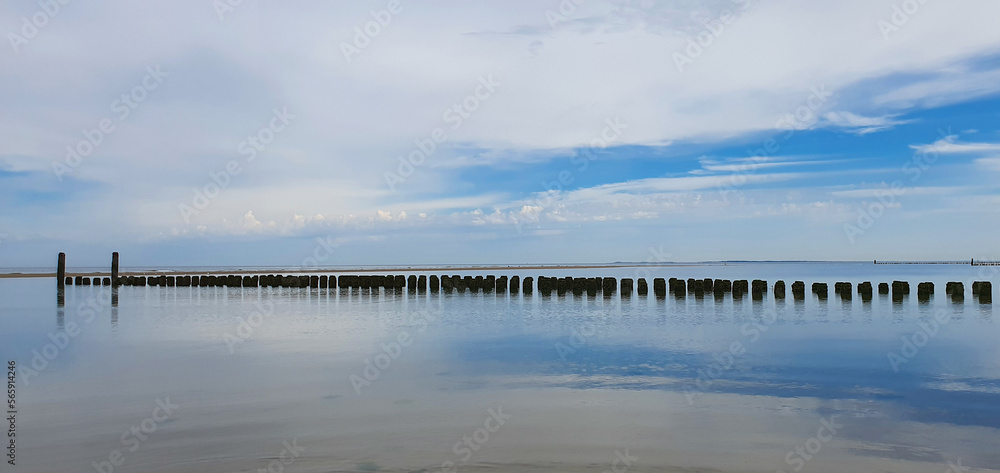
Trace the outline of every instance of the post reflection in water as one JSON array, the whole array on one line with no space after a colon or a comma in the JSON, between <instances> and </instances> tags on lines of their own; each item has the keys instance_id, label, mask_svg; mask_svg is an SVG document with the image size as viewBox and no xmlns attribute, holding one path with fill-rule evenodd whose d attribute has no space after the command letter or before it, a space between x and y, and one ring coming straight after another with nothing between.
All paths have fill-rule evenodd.
<instances>
[{"instance_id":1,"label":"post reflection in water","mask_svg":"<svg viewBox=\"0 0 1000 473\"><path fill-rule=\"evenodd\" d=\"M546 464L574 472L603 460L588 457L589 451L628 447L649 469L698 468L722 471L790 471L783 459L827 418L845 425L808 465L814 471L944 471L937 459L962 458L963 467L994 468L996 444L1000 444L1000 359L995 358L1000 329L992 321L993 306L968 297L961 305L946 297L835 301L807 293L804 298L688 296L577 297L498 293L399 294L366 290L282 288L125 287L105 293L96 288L67 288L68 310L57 307L57 327L79 322L83 329L32 383L24 408L33 413L20 454L40 472L99 460L91 441L106 441L112 449L123 429L138 420L127 415L168 394L184 407L142 448L143 460L168 465L162 471L184 471L194 462L213 466L203 471L251 471L256 468L247 451L268 451L277 436L298 437L322 470L361 464L384 471L421 470L450 457L453 443L469 432L468 420L497 405L514 416L464 469ZM893 280L870 273L849 277L850 265L788 265L770 268L784 279L812 282L829 267L838 281ZM4 331L44 345L53 326L22 315L5 319ZM33 295L31 283L0 281L0 297ZM684 267L695 276L751 279L757 275L717 274L718 267ZM943 284L965 277L932 267L921 279ZM97 324L83 325L76 308L98 306ZM51 295L21 304L50 314ZM365 377L366 360L381 360L378 375ZM216 434L220 431L241 431L239 441ZM351 384L352 374L365 381L357 393ZM113 403L105 396L109 386L119 387ZM31 357L32 344L10 358ZM258 318L256 303L265 301L269 310ZM942 310L948 316L935 328L930 325ZM119 319L119 301L129 312L129 319ZM744 271L768 271L765 264ZM211 453L197 447L211 442Z\"/></svg>"}]
</instances>

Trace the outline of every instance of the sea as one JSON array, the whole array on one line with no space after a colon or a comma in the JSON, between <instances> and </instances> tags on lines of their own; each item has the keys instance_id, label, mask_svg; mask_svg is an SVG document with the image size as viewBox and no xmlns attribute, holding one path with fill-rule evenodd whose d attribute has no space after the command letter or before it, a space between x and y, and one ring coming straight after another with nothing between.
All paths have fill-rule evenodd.
<instances>
[{"instance_id":1,"label":"sea","mask_svg":"<svg viewBox=\"0 0 1000 473\"><path fill-rule=\"evenodd\" d=\"M395 270L383 274L647 278L650 294L586 296L496 293L420 293L300 288L144 287L68 286L60 305L55 278L0 278L0 359L8 369L3 472L464 472L468 471L719 472L931 472L1000 471L1000 327L995 306L971 295L973 281L996 281L1000 268L953 264L793 263L719 263L666 265L595 265L524 269L471 270L458 266L435 272ZM762 298L653 296L652 277L806 282L806 299L776 299L771 290ZM834 282L888 282L909 281L912 293L900 301L876 292L871 302L833 294ZM953 280L965 283L964 302L945 295L945 285ZM916 284L932 281L937 293L927 301L917 298ZM813 282L829 283L828 299L808 291ZM263 274L295 274L293 269L259 268Z\"/></svg>"}]
</instances>

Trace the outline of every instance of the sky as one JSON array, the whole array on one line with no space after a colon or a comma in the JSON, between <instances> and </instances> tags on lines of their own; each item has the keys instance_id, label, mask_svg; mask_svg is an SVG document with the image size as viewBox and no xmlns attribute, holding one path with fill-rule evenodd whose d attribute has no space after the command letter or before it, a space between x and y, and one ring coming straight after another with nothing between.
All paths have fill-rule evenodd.
<instances>
[{"instance_id":1,"label":"sky","mask_svg":"<svg viewBox=\"0 0 1000 473\"><path fill-rule=\"evenodd\" d=\"M106 265L113 250L121 252L124 266L288 265L295 266L711 261L726 260L1000 260L1000 32L1000 3L990 0L843 0L836 3L782 0L499 0L471 2L419 0L305 1L213 0L157 2L46 0L4 3L0 16L0 140L0 267L50 267L63 250L71 266Z\"/></svg>"}]
</instances>

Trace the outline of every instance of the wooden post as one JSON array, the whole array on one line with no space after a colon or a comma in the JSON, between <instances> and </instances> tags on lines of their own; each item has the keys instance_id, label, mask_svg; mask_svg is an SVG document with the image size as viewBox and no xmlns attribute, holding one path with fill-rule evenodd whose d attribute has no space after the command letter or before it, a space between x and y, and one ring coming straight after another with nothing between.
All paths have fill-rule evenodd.
<instances>
[{"instance_id":1,"label":"wooden post","mask_svg":"<svg viewBox=\"0 0 1000 473\"><path fill-rule=\"evenodd\" d=\"M430 291L433 293L437 293L439 291L440 283L441 281L437 275L431 275L429 278Z\"/></svg>"},{"instance_id":2,"label":"wooden post","mask_svg":"<svg viewBox=\"0 0 1000 473\"><path fill-rule=\"evenodd\" d=\"M572 278L570 282L570 288L574 296L582 296L587 290L587 278Z\"/></svg>"},{"instance_id":3,"label":"wooden post","mask_svg":"<svg viewBox=\"0 0 1000 473\"><path fill-rule=\"evenodd\" d=\"M870 302L873 297L873 287L871 282L865 282L858 284L858 292L861 296L863 302Z\"/></svg>"},{"instance_id":4,"label":"wooden post","mask_svg":"<svg viewBox=\"0 0 1000 473\"><path fill-rule=\"evenodd\" d=\"M456 286L459 290L459 292L463 292L468 289L470 292L474 292L473 288L474 284L474 280L472 276L465 276L460 278Z\"/></svg>"},{"instance_id":5,"label":"wooden post","mask_svg":"<svg viewBox=\"0 0 1000 473\"><path fill-rule=\"evenodd\" d=\"M417 275L408 275L407 278L407 292L411 293L415 293L417 290Z\"/></svg>"},{"instance_id":6,"label":"wooden post","mask_svg":"<svg viewBox=\"0 0 1000 473\"><path fill-rule=\"evenodd\" d=\"M835 293L839 294L844 301L851 300L853 299L853 285L849 282L835 283ZM839 291L836 289L839 284L840 289Z\"/></svg>"},{"instance_id":7,"label":"wooden post","mask_svg":"<svg viewBox=\"0 0 1000 473\"><path fill-rule=\"evenodd\" d=\"M805 298L805 283L802 281L795 281L792 285L793 298L798 301L803 301Z\"/></svg>"},{"instance_id":8,"label":"wooden post","mask_svg":"<svg viewBox=\"0 0 1000 473\"><path fill-rule=\"evenodd\" d=\"M118 287L119 267L119 253L114 251L112 255L111 272L111 282L113 287Z\"/></svg>"},{"instance_id":9,"label":"wooden post","mask_svg":"<svg viewBox=\"0 0 1000 473\"><path fill-rule=\"evenodd\" d=\"M605 297L610 297L616 291L617 287L617 280L614 278L602 278L602 292Z\"/></svg>"},{"instance_id":10,"label":"wooden post","mask_svg":"<svg viewBox=\"0 0 1000 473\"><path fill-rule=\"evenodd\" d=\"M673 293L677 298L681 298L686 296L687 287L684 281L676 278L670 278L668 281L668 285L669 291Z\"/></svg>"},{"instance_id":11,"label":"wooden post","mask_svg":"<svg viewBox=\"0 0 1000 473\"><path fill-rule=\"evenodd\" d=\"M633 280L630 278L622 278L620 286L620 294L621 298L631 298L633 291Z\"/></svg>"},{"instance_id":12,"label":"wooden post","mask_svg":"<svg viewBox=\"0 0 1000 473\"><path fill-rule=\"evenodd\" d=\"M992 303L992 282L988 281L977 281L979 282L974 282L972 288L973 296L978 299L981 304Z\"/></svg>"},{"instance_id":13,"label":"wooden post","mask_svg":"<svg viewBox=\"0 0 1000 473\"><path fill-rule=\"evenodd\" d=\"M654 292L655 296L660 298L665 297L667 292L666 285L666 280L663 278L654 278L653 282Z\"/></svg>"},{"instance_id":14,"label":"wooden post","mask_svg":"<svg viewBox=\"0 0 1000 473\"><path fill-rule=\"evenodd\" d=\"M556 278L555 283L556 291L558 296L565 296L566 292L569 290L572 278L568 277L562 278Z\"/></svg>"},{"instance_id":15,"label":"wooden post","mask_svg":"<svg viewBox=\"0 0 1000 473\"><path fill-rule=\"evenodd\" d=\"M451 294L454 290L454 283L450 275L441 275L440 278L441 289L444 293Z\"/></svg>"},{"instance_id":16,"label":"wooden post","mask_svg":"<svg viewBox=\"0 0 1000 473\"><path fill-rule=\"evenodd\" d=\"M472 292L477 293L483 289L485 282L484 276L476 276L473 280L472 288Z\"/></svg>"},{"instance_id":17,"label":"wooden post","mask_svg":"<svg viewBox=\"0 0 1000 473\"><path fill-rule=\"evenodd\" d=\"M492 275L488 275L484 277L483 285L483 289L484 293L490 293L494 292L496 285L496 277Z\"/></svg>"},{"instance_id":18,"label":"wooden post","mask_svg":"<svg viewBox=\"0 0 1000 473\"><path fill-rule=\"evenodd\" d=\"M934 284L931 282L924 282L918 283L917 290L918 296L918 300L926 302L932 297L935 291L934 288Z\"/></svg>"},{"instance_id":19,"label":"wooden post","mask_svg":"<svg viewBox=\"0 0 1000 473\"><path fill-rule=\"evenodd\" d=\"M64 288L66 281L65 273L66 257L65 253L61 252L58 254L57 271L57 284L59 288Z\"/></svg>"}]
</instances>

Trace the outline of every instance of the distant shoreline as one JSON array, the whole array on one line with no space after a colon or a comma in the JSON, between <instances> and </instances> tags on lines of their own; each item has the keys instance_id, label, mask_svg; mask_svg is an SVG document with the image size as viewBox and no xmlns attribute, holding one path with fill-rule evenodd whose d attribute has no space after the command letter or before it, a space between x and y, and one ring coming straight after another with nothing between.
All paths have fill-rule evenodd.
<instances>
[{"instance_id":1,"label":"distant shoreline","mask_svg":"<svg viewBox=\"0 0 1000 473\"><path fill-rule=\"evenodd\" d=\"M558 270L617 268L642 267L683 267L736 265L747 264L802 263L862 264L889 265L970 265L970 261L960 262L936 261L914 262L896 261L746 261L722 261L671 263L633 263L583 264L525 265L425 266L365 268L336 268L314 269L281 268L237 269L206 269L186 268L121 271L120 275L125 276L228 275L293 274L372 274L412 272L485 271ZM27 273L23 272L0 273L0 279L33 278L49 278L57 276L55 272ZM67 271L67 276L96 277L110 277L110 269L106 271L89 271L77 272ZM992 266L1000 263L984 262L974 262L975 266Z\"/></svg>"},{"instance_id":2,"label":"distant shoreline","mask_svg":"<svg viewBox=\"0 0 1000 473\"><path fill-rule=\"evenodd\" d=\"M714 265L724 265L724 261L717 263L674 263L652 264L642 263L634 264L548 265L486 266L445 266L409 267L377 268L371 269L311 269L307 270L290 268L281 268L226 270L178 270L121 271L120 276L137 276L162 275L166 276L187 275L235 275L278 274L338 274L373 273L377 274L407 272L488 271L546 270L585 269L643 267L684 267ZM0 273L0 279L19 278L35 278L56 277L55 271L48 273ZM110 277L110 271L88 272L73 272L67 271L67 276L96 277Z\"/></svg>"}]
</instances>

